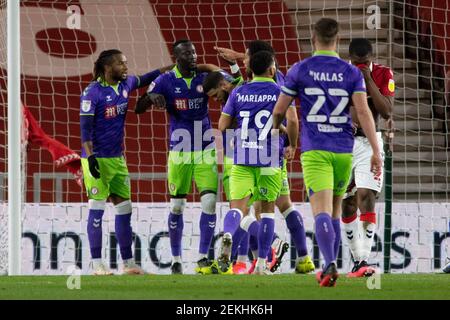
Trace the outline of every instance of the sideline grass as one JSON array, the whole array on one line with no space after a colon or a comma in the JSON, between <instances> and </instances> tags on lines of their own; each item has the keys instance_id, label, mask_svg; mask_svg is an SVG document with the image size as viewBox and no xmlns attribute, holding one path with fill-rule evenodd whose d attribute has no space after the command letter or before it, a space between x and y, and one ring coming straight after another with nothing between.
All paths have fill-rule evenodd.
<instances>
[{"instance_id":1,"label":"sideline grass","mask_svg":"<svg viewBox=\"0 0 450 320\"><path fill-rule=\"evenodd\" d=\"M307 299L358 299L371 300L426 299L437 300L441 299L450 300L450 275L446 274L381 275L380 283L381 289L369 290L366 284L367 278L351 279L341 276L335 288L320 288L315 280L314 275L306 275L285 274L270 276L224 276L176 275L114 276L105 277L81 276L81 290L69 290L66 284L68 277L64 276L24 276L0 277L0 299L41 299L62 300L83 299L87 300L96 299L112 299L191 300L207 300L212 299L229 300L250 299L254 300Z\"/></svg>"}]
</instances>

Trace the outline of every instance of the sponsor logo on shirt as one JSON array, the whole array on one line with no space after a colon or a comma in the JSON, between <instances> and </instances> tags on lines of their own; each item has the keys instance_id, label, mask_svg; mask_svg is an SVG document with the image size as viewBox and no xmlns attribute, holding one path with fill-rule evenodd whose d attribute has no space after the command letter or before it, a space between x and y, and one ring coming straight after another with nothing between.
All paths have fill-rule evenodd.
<instances>
[{"instance_id":1,"label":"sponsor logo on shirt","mask_svg":"<svg viewBox=\"0 0 450 320\"><path fill-rule=\"evenodd\" d=\"M116 107L117 106L107 106L105 109L105 118L108 119L115 118L117 116Z\"/></svg>"},{"instance_id":2,"label":"sponsor logo on shirt","mask_svg":"<svg viewBox=\"0 0 450 320\"><path fill-rule=\"evenodd\" d=\"M195 98L193 99L189 99L189 109L199 109L201 108L203 104L204 98Z\"/></svg>"},{"instance_id":3,"label":"sponsor logo on shirt","mask_svg":"<svg viewBox=\"0 0 450 320\"><path fill-rule=\"evenodd\" d=\"M258 145L258 142L256 141L242 141L242 148L255 149L263 149L263 146Z\"/></svg>"},{"instance_id":4,"label":"sponsor logo on shirt","mask_svg":"<svg viewBox=\"0 0 450 320\"><path fill-rule=\"evenodd\" d=\"M314 81L336 82L342 82L344 78L343 77L343 73L334 73L322 72L318 72L311 70L309 72L309 76L311 76L312 77Z\"/></svg>"},{"instance_id":5,"label":"sponsor logo on shirt","mask_svg":"<svg viewBox=\"0 0 450 320\"><path fill-rule=\"evenodd\" d=\"M127 103L122 103L122 104L111 106L106 106L105 111L105 119L109 119L117 117L116 116L125 114L127 109Z\"/></svg>"},{"instance_id":6,"label":"sponsor logo on shirt","mask_svg":"<svg viewBox=\"0 0 450 320\"><path fill-rule=\"evenodd\" d=\"M184 110L188 110L199 109L202 107L204 99L202 98L186 99L188 98L176 98L174 101L175 108L182 111Z\"/></svg>"},{"instance_id":7,"label":"sponsor logo on shirt","mask_svg":"<svg viewBox=\"0 0 450 320\"><path fill-rule=\"evenodd\" d=\"M318 124L318 130L319 132L330 133L334 133L343 132L343 128L339 128L334 126L335 125L323 124Z\"/></svg>"},{"instance_id":8,"label":"sponsor logo on shirt","mask_svg":"<svg viewBox=\"0 0 450 320\"><path fill-rule=\"evenodd\" d=\"M81 108L83 112L87 112L90 111L91 107L91 101L89 100L86 100L82 101L82 103Z\"/></svg>"},{"instance_id":9,"label":"sponsor logo on shirt","mask_svg":"<svg viewBox=\"0 0 450 320\"><path fill-rule=\"evenodd\" d=\"M188 99L175 99L174 102L175 106L177 110L187 110L188 108Z\"/></svg>"}]
</instances>

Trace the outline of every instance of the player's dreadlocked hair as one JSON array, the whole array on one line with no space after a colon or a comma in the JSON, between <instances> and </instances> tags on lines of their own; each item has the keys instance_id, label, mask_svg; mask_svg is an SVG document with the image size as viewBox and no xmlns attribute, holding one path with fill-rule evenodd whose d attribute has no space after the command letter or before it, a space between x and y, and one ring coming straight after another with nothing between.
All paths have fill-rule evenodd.
<instances>
[{"instance_id":1,"label":"player's dreadlocked hair","mask_svg":"<svg viewBox=\"0 0 450 320\"><path fill-rule=\"evenodd\" d=\"M118 54L122 54L121 50L115 49L109 49L111 50L106 50L101 52L98 58L94 64L94 70L93 72L94 76L94 80L98 79L99 77L103 79L104 78L104 74L105 68L104 70L105 65L110 65L112 62L113 57Z\"/></svg>"}]
</instances>

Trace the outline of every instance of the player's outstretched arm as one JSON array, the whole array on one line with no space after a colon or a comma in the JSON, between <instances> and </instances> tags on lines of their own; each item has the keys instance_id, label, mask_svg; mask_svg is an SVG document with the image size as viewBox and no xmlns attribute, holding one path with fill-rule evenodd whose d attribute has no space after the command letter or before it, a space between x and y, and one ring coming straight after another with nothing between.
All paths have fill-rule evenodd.
<instances>
[{"instance_id":1,"label":"player's outstretched arm","mask_svg":"<svg viewBox=\"0 0 450 320\"><path fill-rule=\"evenodd\" d=\"M273 128L278 130L280 126L285 117L287 110L291 104L293 97L281 93L279 96L276 104L273 111Z\"/></svg>"},{"instance_id":2,"label":"player's outstretched arm","mask_svg":"<svg viewBox=\"0 0 450 320\"><path fill-rule=\"evenodd\" d=\"M200 64L198 65L197 66L197 70L201 72L205 72L209 73L211 72L220 71L221 70L219 66L212 64Z\"/></svg>"},{"instance_id":3,"label":"player's outstretched arm","mask_svg":"<svg viewBox=\"0 0 450 320\"><path fill-rule=\"evenodd\" d=\"M143 75L138 76L139 79L137 88L138 87L139 88L145 87L149 85L159 76L163 73L167 71L172 69L175 65L176 64L172 64L158 69L156 69Z\"/></svg>"},{"instance_id":4,"label":"player's outstretched arm","mask_svg":"<svg viewBox=\"0 0 450 320\"><path fill-rule=\"evenodd\" d=\"M175 66L177 64L173 64L159 68L159 70L161 74L166 72L167 71L172 70Z\"/></svg>"},{"instance_id":5,"label":"player's outstretched arm","mask_svg":"<svg viewBox=\"0 0 450 320\"><path fill-rule=\"evenodd\" d=\"M352 100L361 126L363 130L371 145L373 153L371 161L371 166L372 172L377 173L381 172L382 161L376 135L376 129L374 120L371 112L368 106L367 101L367 97L366 93L360 92L352 94Z\"/></svg>"},{"instance_id":6,"label":"player's outstretched arm","mask_svg":"<svg viewBox=\"0 0 450 320\"><path fill-rule=\"evenodd\" d=\"M215 46L214 48L218 53L220 57L224 59L229 61L244 60L245 58L245 53L241 53L228 48L221 47L217 47Z\"/></svg>"}]
</instances>

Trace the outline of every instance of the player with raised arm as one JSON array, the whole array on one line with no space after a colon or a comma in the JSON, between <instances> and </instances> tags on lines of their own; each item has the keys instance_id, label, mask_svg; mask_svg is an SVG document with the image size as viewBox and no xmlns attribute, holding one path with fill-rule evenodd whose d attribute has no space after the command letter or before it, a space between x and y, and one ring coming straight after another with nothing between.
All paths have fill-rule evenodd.
<instances>
[{"instance_id":1,"label":"player with raised arm","mask_svg":"<svg viewBox=\"0 0 450 320\"><path fill-rule=\"evenodd\" d=\"M219 122L219 130L223 132L232 127L234 119L238 125L236 125L234 149L234 158L230 178L230 209L224 221L224 231L218 259L213 265L217 273L232 274L231 258L232 236L239 227L253 235L258 237L258 261L254 272L258 274L266 274L271 272L267 269L266 260L272 241L274 230L274 203L281 187L280 148L279 134L272 135L272 111L280 90L279 86L273 80L276 70L274 57L272 53L267 51L261 51L251 57L250 64L254 76L252 81L233 90L222 112ZM255 218L248 215L248 205L250 200L261 200L262 211L260 224Z\"/></svg>"},{"instance_id":2,"label":"player with raised arm","mask_svg":"<svg viewBox=\"0 0 450 320\"><path fill-rule=\"evenodd\" d=\"M353 177L343 201L342 216L343 227L354 261L354 266L348 277L360 277L372 275L376 270L367 263L370 255L376 224L375 202L377 195L382 189L384 173L382 169L376 176L370 169L371 148L367 138L359 123L359 119L351 107L354 128L355 142L353 149L353 162L352 167ZM395 86L392 69L373 62L372 46L369 40L362 38L356 38L351 41L349 51L351 63L360 69L364 77L368 93L368 104L374 118L376 127L380 116L388 121L392 114ZM380 150L384 158L384 150L381 132L377 130L377 139ZM357 213L358 207L360 211L359 222Z\"/></svg>"},{"instance_id":3,"label":"player with raised arm","mask_svg":"<svg viewBox=\"0 0 450 320\"><path fill-rule=\"evenodd\" d=\"M207 257L214 233L216 222L216 196L218 185L218 178L213 135L209 132L211 124L208 114L208 97L204 92L202 84L207 73L199 73L197 69L197 56L195 47L190 40L179 40L173 44L173 51L176 61L176 66L170 71L158 77L149 87L147 93L138 100L135 112L139 114L145 112L150 105L160 108L165 109L170 116L168 174L168 182L170 197L170 212L168 220L169 235L173 260L171 268L172 274L182 274L182 252L183 214L186 203L187 194L191 192L192 179L196 184L197 188L200 192L202 211L200 218L200 230L199 259L197 263L196 272L202 274L209 273L211 263Z\"/></svg>"},{"instance_id":4,"label":"player with raised arm","mask_svg":"<svg viewBox=\"0 0 450 320\"><path fill-rule=\"evenodd\" d=\"M124 263L123 274L144 274L143 270L134 262L132 251L132 230L130 221L132 212L130 181L128 170L123 154L124 128L130 93L135 89L146 86L168 68L164 68L153 71L141 76L128 76L127 59L118 49L102 51L95 63L93 80L81 94L80 118L82 149L82 166L85 185L89 200L89 214L87 226L87 230L93 267L95 275L108 275L113 274L102 261L102 220L106 202L109 198L116 208L115 225L115 230L120 249L121 256Z\"/></svg>"},{"instance_id":5,"label":"player with raised arm","mask_svg":"<svg viewBox=\"0 0 450 320\"><path fill-rule=\"evenodd\" d=\"M287 168L287 162L285 158L283 161L282 172L283 181L279 196L276 201L276 205L286 221L286 223L296 247L297 253L295 273L307 273L314 271L315 267L311 258L308 254L306 243L306 235L302 216L292 203L290 196L290 192ZM215 47L221 57L225 59L232 60L242 59L246 68L247 76L251 78L252 74L252 70L249 66L249 60L252 55L260 51L266 50L275 54L273 47L268 42L260 40L254 40L249 43L245 53L240 53L228 48ZM274 273L280 266L283 255L288 251L289 244L276 237L272 244L273 253L270 268ZM287 111L289 116L287 118L292 120L290 125L298 125L297 113L294 105ZM274 79L279 86L283 86L285 77L278 67ZM260 211L260 204L254 202L255 213L258 219ZM289 142L287 136L283 135L283 146L287 146ZM255 259L249 271L251 273L255 265ZM250 245L256 241L252 236L250 239ZM235 236L239 236L240 230L238 229ZM296 130L297 126L292 129Z\"/></svg>"},{"instance_id":6,"label":"player with raised arm","mask_svg":"<svg viewBox=\"0 0 450 320\"><path fill-rule=\"evenodd\" d=\"M297 63L288 71L282 91L273 113L275 130L280 126L293 99L298 96L301 102L301 159L305 184L315 221L315 235L325 262L324 269L316 275L321 286L334 286L338 277L336 262L340 239L339 221L342 208L342 199L350 179L354 138L352 131L352 121L349 109L351 98L362 127L372 148L371 169L374 173L380 173L382 162L376 137L374 121L367 104L366 90L363 76L358 69L340 58L336 52L338 37L338 24L334 19L322 18L315 24L312 38L315 50L313 56ZM295 155L296 145L291 143L297 140L299 132L288 127L289 143L286 152L291 156Z\"/></svg>"}]
</instances>

